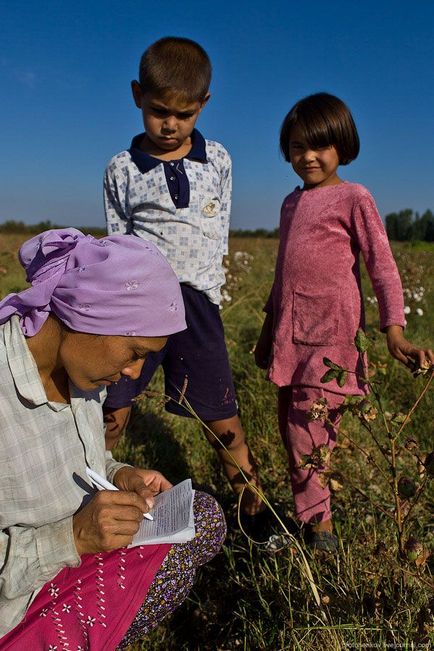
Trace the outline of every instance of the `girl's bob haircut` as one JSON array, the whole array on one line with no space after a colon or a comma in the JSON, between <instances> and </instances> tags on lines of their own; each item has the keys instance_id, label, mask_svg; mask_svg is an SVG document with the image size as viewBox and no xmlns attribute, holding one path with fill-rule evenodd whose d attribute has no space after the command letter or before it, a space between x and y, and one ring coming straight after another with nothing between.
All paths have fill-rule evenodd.
<instances>
[{"instance_id":1,"label":"girl's bob haircut","mask_svg":"<svg viewBox=\"0 0 434 651\"><path fill-rule=\"evenodd\" d=\"M280 149L286 161L290 162L290 144L291 130L296 126L300 129L309 147L316 149L333 145L338 153L340 165L347 165L359 155L360 143L356 127L350 111L343 101L336 97L325 92L321 92L303 98L294 105L283 121L280 133Z\"/></svg>"}]
</instances>

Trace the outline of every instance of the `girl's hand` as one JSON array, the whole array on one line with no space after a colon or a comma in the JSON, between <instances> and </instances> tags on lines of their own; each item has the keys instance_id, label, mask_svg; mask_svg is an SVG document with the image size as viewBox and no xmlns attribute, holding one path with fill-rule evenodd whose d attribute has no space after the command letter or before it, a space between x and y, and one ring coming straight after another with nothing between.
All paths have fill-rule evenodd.
<instances>
[{"instance_id":1,"label":"girl's hand","mask_svg":"<svg viewBox=\"0 0 434 651\"><path fill-rule=\"evenodd\" d=\"M431 349L425 350L415 346L410 342L406 340L403 334L403 330L401 326L393 325L388 327L387 332L387 343L390 354L409 368L427 368L427 366L434 364L434 355Z\"/></svg>"},{"instance_id":2,"label":"girl's hand","mask_svg":"<svg viewBox=\"0 0 434 651\"><path fill-rule=\"evenodd\" d=\"M269 365L272 345L272 332L273 320L271 315L267 313L258 341L254 349L255 364L262 369L267 369Z\"/></svg>"},{"instance_id":3,"label":"girl's hand","mask_svg":"<svg viewBox=\"0 0 434 651\"><path fill-rule=\"evenodd\" d=\"M170 489L172 485L161 473L157 471L125 466L117 471L114 476L113 483L121 491L134 491L146 501L148 507L144 512L152 509L154 505L153 497L163 491Z\"/></svg>"}]
</instances>

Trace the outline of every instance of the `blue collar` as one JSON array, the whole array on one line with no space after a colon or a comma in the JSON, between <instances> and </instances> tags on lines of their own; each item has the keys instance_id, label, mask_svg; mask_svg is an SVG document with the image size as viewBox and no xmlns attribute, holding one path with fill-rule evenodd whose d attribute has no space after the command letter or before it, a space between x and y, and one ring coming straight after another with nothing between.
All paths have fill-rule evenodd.
<instances>
[{"instance_id":1,"label":"blue collar","mask_svg":"<svg viewBox=\"0 0 434 651\"><path fill-rule=\"evenodd\" d=\"M129 151L132 159L142 174L148 172L156 167L160 164L169 161L164 161L148 154L143 152L140 148L140 144L144 137L145 133L141 133L133 138ZM206 148L206 141L198 130L194 129L191 135L192 142L192 146L190 151L184 158L197 161L203 163L207 163Z\"/></svg>"}]
</instances>

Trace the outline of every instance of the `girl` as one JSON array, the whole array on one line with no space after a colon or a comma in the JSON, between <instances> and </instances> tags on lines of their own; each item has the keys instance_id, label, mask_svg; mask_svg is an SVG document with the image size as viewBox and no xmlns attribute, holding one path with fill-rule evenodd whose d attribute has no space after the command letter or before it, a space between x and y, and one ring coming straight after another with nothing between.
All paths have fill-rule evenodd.
<instances>
[{"instance_id":1,"label":"girl","mask_svg":"<svg viewBox=\"0 0 434 651\"><path fill-rule=\"evenodd\" d=\"M381 331L386 333L390 354L406 365L434 362L433 352L418 349L404 338L403 292L398 272L380 216L370 192L361 185L342 181L337 174L339 165L346 165L357 157L359 150L359 137L350 111L340 99L326 93L317 93L296 103L284 120L280 136L281 151L303 183L283 201L280 226L280 243L273 286L265 310L267 314L255 352L257 366L268 369L269 379L278 385L278 411L280 432L289 456L290 475L297 519L305 525L308 544L315 548L337 551L337 539L332 533L329 489L321 485L317 471L300 469L302 455L309 455L314 447L326 445L333 450L340 418L338 410L346 394L364 395L368 390L359 378L363 375L363 363L353 343L358 328L364 325L359 262L359 253L362 253L379 305ZM324 355L353 372L344 387L340 388L335 380L324 389L320 379L326 369L323 364ZM334 427L308 420L307 413L314 402L325 397Z\"/></svg>"}]
</instances>

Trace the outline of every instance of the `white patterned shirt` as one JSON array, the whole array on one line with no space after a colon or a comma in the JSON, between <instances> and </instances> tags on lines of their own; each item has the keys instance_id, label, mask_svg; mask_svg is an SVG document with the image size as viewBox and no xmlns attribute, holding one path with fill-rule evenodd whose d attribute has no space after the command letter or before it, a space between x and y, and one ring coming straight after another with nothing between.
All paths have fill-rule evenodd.
<instances>
[{"instance_id":1,"label":"white patterned shirt","mask_svg":"<svg viewBox=\"0 0 434 651\"><path fill-rule=\"evenodd\" d=\"M227 254L231 200L231 162L228 152L220 143L204 139L196 129L192 134L192 150L181 160L163 161L142 152L138 146L144 134L135 137L129 150L122 151L112 158L106 170L104 180L104 202L108 234L131 233L155 243L168 260L178 277L179 281L205 293L213 303L219 304L221 299L220 289L225 280L222 262L223 256Z\"/></svg>"},{"instance_id":2,"label":"white patterned shirt","mask_svg":"<svg viewBox=\"0 0 434 651\"><path fill-rule=\"evenodd\" d=\"M104 428L101 405L106 393L106 388L85 393L70 384L71 404L48 402L35 361L29 350L17 316L13 317L0 327L0 595L0 638L21 621L36 591L55 576L62 568L80 566L80 559L75 546L72 525L72 516L82 505L84 499L92 490L86 479L86 464L111 481L117 470L125 465L115 461L105 449Z\"/></svg>"}]
</instances>

